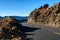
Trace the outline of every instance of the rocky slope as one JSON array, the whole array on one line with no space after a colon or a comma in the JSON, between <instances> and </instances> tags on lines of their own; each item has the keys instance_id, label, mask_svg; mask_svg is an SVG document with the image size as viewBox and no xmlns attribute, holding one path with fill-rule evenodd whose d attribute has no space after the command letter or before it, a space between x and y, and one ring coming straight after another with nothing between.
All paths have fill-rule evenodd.
<instances>
[{"instance_id":1,"label":"rocky slope","mask_svg":"<svg viewBox=\"0 0 60 40\"><path fill-rule=\"evenodd\" d=\"M1 19L0 20L0 40L25 40L25 38L24 33L21 27L22 27L22 26L17 19L15 19L10 16L10 17L5 18Z\"/></svg>"},{"instance_id":2,"label":"rocky slope","mask_svg":"<svg viewBox=\"0 0 60 40\"><path fill-rule=\"evenodd\" d=\"M30 14L28 18L28 22L38 23L41 24L50 26L59 28L60 26L60 3L55 4L53 6L49 7L48 6L50 5L46 4L45 5L40 7L40 8L33 10Z\"/></svg>"}]
</instances>

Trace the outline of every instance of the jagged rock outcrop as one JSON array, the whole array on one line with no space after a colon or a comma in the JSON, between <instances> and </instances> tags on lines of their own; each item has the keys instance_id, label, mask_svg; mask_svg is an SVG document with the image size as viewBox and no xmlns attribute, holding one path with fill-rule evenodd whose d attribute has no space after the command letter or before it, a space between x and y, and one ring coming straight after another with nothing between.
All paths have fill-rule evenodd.
<instances>
[{"instance_id":1,"label":"jagged rock outcrop","mask_svg":"<svg viewBox=\"0 0 60 40\"><path fill-rule=\"evenodd\" d=\"M17 19L15 19L10 16L9 17L1 19L0 20L0 40L25 40L25 36L23 31L22 28L19 27L23 27L22 26Z\"/></svg>"},{"instance_id":2,"label":"jagged rock outcrop","mask_svg":"<svg viewBox=\"0 0 60 40\"><path fill-rule=\"evenodd\" d=\"M48 4L46 4L43 6L42 6L39 8L32 11L28 18L28 22L38 23L41 24L50 26L54 27L58 27L56 28L60 27L60 3L58 3L50 7L48 7Z\"/></svg>"}]
</instances>

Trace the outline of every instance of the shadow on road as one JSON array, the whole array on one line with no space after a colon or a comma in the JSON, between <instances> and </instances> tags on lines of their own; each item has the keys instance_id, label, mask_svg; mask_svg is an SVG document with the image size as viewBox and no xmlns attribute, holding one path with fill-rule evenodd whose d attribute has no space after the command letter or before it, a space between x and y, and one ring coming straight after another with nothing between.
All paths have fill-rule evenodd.
<instances>
[{"instance_id":1,"label":"shadow on road","mask_svg":"<svg viewBox=\"0 0 60 40\"><path fill-rule=\"evenodd\" d=\"M26 40L33 40L33 38L29 38Z\"/></svg>"},{"instance_id":2,"label":"shadow on road","mask_svg":"<svg viewBox=\"0 0 60 40\"><path fill-rule=\"evenodd\" d=\"M26 26L22 26L23 31L26 32L35 32L33 31L37 30L42 28L35 28Z\"/></svg>"},{"instance_id":3,"label":"shadow on road","mask_svg":"<svg viewBox=\"0 0 60 40\"><path fill-rule=\"evenodd\" d=\"M42 28L37 28L25 26L21 26L24 33L29 32L35 32L33 31L37 30ZM25 34L25 36L30 35L36 35L34 34L27 34L29 33ZM33 40L33 38L27 38L27 40Z\"/></svg>"}]
</instances>

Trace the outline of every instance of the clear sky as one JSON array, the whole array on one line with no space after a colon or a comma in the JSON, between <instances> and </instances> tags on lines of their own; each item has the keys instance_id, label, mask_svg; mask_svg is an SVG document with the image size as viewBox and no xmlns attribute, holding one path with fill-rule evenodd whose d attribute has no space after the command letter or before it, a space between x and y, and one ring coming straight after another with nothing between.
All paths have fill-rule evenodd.
<instances>
[{"instance_id":1,"label":"clear sky","mask_svg":"<svg viewBox=\"0 0 60 40\"><path fill-rule=\"evenodd\" d=\"M60 0L0 0L0 16L28 16L33 9L34 11L34 9L39 7L45 4L49 4L50 6L56 3L60 2Z\"/></svg>"}]
</instances>

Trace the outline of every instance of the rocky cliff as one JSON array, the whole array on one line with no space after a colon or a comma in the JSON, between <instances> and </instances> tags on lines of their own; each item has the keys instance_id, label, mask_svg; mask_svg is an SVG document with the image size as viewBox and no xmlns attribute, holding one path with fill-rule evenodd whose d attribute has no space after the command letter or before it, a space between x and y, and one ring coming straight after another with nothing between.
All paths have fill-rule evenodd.
<instances>
[{"instance_id":1,"label":"rocky cliff","mask_svg":"<svg viewBox=\"0 0 60 40\"><path fill-rule=\"evenodd\" d=\"M50 26L54 27L58 27L56 28L60 27L60 3L55 4L53 6L49 7L48 6L50 5L46 4L45 5L40 7L40 8L33 10L30 14L28 18L28 22L38 23L41 24Z\"/></svg>"},{"instance_id":2,"label":"rocky cliff","mask_svg":"<svg viewBox=\"0 0 60 40\"><path fill-rule=\"evenodd\" d=\"M0 40L25 40L24 31L23 33L22 26L17 19L13 18L10 16L9 17L1 19L0 20Z\"/></svg>"}]
</instances>

